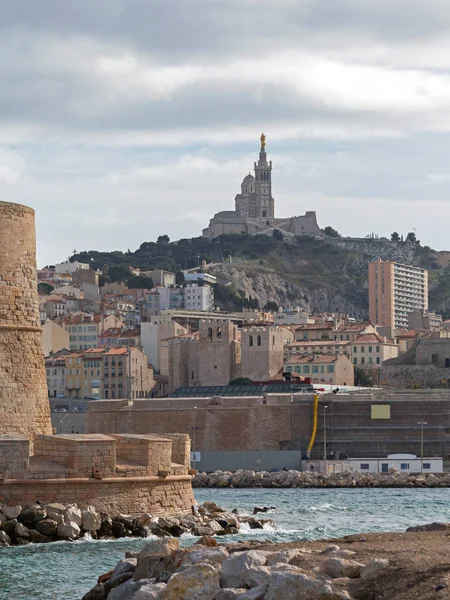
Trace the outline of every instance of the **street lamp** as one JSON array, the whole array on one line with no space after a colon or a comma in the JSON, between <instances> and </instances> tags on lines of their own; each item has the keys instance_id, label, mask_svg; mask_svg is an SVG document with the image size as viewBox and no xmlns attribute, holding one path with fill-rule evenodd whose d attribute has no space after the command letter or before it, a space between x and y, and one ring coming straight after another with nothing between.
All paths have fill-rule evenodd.
<instances>
[{"instance_id":1,"label":"street lamp","mask_svg":"<svg viewBox=\"0 0 450 600\"><path fill-rule=\"evenodd\" d=\"M193 460L192 461L193 469L195 469L196 463L196 456L195 452L196 442L196 431L198 430L198 426L196 424L196 412L197 406L194 406L194 425L192 428L192 447L193 445L192 452L192 456Z\"/></svg>"},{"instance_id":2,"label":"street lamp","mask_svg":"<svg viewBox=\"0 0 450 600\"><path fill-rule=\"evenodd\" d=\"M421 426L421 473L423 473L423 469L424 451L424 426L427 425L427 421L426 423L422 418L417 424Z\"/></svg>"},{"instance_id":3,"label":"street lamp","mask_svg":"<svg viewBox=\"0 0 450 600\"><path fill-rule=\"evenodd\" d=\"M328 405L324 405L323 408L324 409L323 414L323 423L324 437L323 435L324 442L324 446L323 450L324 460L325 472L328 473L327 462L326 441L326 410L328 407Z\"/></svg>"}]
</instances>

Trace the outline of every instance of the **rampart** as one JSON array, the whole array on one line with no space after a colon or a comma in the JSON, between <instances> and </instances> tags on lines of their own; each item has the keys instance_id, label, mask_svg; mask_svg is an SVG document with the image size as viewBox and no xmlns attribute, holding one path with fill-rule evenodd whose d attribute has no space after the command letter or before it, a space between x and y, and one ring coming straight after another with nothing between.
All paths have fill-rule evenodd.
<instances>
[{"instance_id":1,"label":"rampart","mask_svg":"<svg viewBox=\"0 0 450 600\"><path fill-rule=\"evenodd\" d=\"M71 435L39 435L35 438L34 455L30 454L30 441L24 436L17 435L1 436L0 441L0 495L10 504L28 505L38 500L44 502L77 503L80 507L92 505L98 510L110 513L124 512L135 514L144 512L159 513L174 513L188 509L193 502L189 464L190 441L188 435L172 434L167 438L154 435Z\"/></svg>"},{"instance_id":2,"label":"rampart","mask_svg":"<svg viewBox=\"0 0 450 600\"><path fill-rule=\"evenodd\" d=\"M26 206L0 202L0 503L28 505L36 501L47 502L76 503L81 507L89 505L109 513L172 513L190 509L193 502L190 467L190 439L188 435L179 435L171 429L170 437L150 435L117 435L115 430L112 435L52 435L48 397L40 330L36 271L34 211Z\"/></svg>"},{"instance_id":3,"label":"rampart","mask_svg":"<svg viewBox=\"0 0 450 600\"><path fill-rule=\"evenodd\" d=\"M196 451L257 451L302 450L305 455L312 435L314 418L314 400L312 394L268 394L255 397L202 397L123 401L96 401L90 403L87 415L87 430L94 433L106 431L121 433L133 432L137 433L152 432L161 435L168 431L190 433L195 429ZM328 457L373 457L393 453L408 452L421 455L421 428L418 423L423 419L427 423L423 430L425 455L450 457L450 393L444 390L435 392L418 390L391 392L381 390L375 393L325 394L319 396L317 415L317 433L311 453L313 459L323 458L324 428ZM388 408L380 419L373 408L381 405Z\"/></svg>"}]
</instances>

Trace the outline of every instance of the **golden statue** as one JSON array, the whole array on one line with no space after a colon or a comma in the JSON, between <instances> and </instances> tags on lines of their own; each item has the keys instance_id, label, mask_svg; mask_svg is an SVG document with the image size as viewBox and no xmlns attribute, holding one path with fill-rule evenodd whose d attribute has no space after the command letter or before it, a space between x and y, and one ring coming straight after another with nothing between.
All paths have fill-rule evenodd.
<instances>
[{"instance_id":1,"label":"golden statue","mask_svg":"<svg viewBox=\"0 0 450 600\"><path fill-rule=\"evenodd\" d=\"M262 133L260 138L261 144L261 148L264 149L265 149L266 137L264 134L265 133Z\"/></svg>"}]
</instances>

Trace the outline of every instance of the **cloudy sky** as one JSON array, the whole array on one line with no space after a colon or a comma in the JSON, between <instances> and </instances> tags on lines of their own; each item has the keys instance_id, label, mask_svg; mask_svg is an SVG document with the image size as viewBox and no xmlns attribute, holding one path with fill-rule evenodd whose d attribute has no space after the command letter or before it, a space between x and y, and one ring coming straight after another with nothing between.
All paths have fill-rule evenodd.
<instances>
[{"instance_id":1,"label":"cloudy sky","mask_svg":"<svg viewBox=\"0 0 450 600\"><path fill-rule=\"evenodd\" d=\"M0 16L0 199L34 206L37 216L39 265L62 260L75 249L133 249L165 232L173 239L199 235L215 211L234 209L234 196L257 155L261 131L267 135L267 150L274 165L273 182L276 216L285 217L316 209L320 226L331 225L346 235L405 233L415 228L422 242L439 249L450 249L450 2L446 0L15 0L2 2Z\"/></svg>"}]
</instances>

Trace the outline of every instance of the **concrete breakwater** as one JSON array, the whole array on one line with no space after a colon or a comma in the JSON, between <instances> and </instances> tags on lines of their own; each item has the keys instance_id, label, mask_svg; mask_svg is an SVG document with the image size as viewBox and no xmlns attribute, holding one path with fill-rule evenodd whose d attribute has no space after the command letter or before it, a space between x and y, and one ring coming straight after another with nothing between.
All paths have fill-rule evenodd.
<instances>
[{"instance_id":1,"label":"concrete breakwater","mask_svg":"<svg viewBox=\"0 0 450 600\"><path fill-rule=\"evenodd\" d=\"M112 516L98 512L91 506L80 508L75 504L50 503L46 505L36 503L26 508L19 506L0 506L0 546L21 545L32 543L46 543L59 540L73 541L88 535L93 539L114 539L133 536L143 538L151 536L164 537L179 537L187 532L195 536L220 536L237 534L244 522L250 529L262 529L266 523L273 525L271 520L230 513L220 508L214 502L205 502L202 506L193 505L190 513L184 513L174 516L156 516L146 513L136 516L121 514Z\"/></svg>"},{"instance_id":2,"label":"concrete breakwater","mask_svg":"<svg viewBox=\"0 0 450 600\"><path fill-rule=\"evenodd\" d=\"M201 472L196 474L192 482L193 487L198 488L206 487L215 488L250 488L254 487L273 488L356 488L397 487L417 488L430 487L450 487L450 473L429 474L412 474L390 469L388 473L366 473L345 471L341 473L328 474L322 473L291 470L273 472L261 471L239 470L235 472L225 471L216 471L212 473Z\"/></svg>"}]
</instances>

